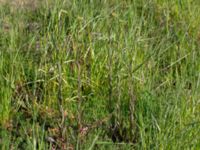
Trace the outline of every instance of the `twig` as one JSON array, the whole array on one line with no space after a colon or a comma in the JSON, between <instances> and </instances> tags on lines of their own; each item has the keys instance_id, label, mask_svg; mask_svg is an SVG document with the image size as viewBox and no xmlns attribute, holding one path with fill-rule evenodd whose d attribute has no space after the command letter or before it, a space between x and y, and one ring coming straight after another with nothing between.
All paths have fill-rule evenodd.
<instances>
[{"instance_id":1,"label":"twig","mask_svg":"<svg viewBox=\"0 0 200 150\"><path fill-rule=\"evenodd\" d=\"M82 111L81 107L82 103L82 91L81 86L82 88L81 74L81 67L79 62L77 63L78 71L78 125L80 130L82 127Z\"/></svg>"}]
</instances>

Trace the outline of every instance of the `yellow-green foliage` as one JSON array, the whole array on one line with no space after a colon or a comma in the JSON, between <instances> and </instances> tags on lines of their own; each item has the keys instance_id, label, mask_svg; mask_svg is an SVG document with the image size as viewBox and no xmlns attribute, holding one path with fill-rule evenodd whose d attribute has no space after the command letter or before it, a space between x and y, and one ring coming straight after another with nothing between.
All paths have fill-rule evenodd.
<instances>
[{"instance_id":1,"label":"yellow-green foliage","mask_svg":"<svg viewBox=\"0 0 200 150\"><path fill-rule=\"evenodd\" d=\"M200 149L200 139L199 135L200 129L200 93L200 32L199 28L200 20L200 9L198 0L105 0L98 1L94 0L37 0L16 0L8 1L0 0L0 149L137 149Z\"/></svg>"}]
</instances>

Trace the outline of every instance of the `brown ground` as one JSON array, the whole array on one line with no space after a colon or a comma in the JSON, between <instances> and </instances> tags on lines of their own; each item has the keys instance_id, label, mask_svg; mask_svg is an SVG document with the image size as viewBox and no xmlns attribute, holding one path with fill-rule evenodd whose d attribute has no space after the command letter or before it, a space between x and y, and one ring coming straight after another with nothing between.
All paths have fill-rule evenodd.
<instances>
[{"instance_id":1,"label":"brown ground","mask_svg":"<svg viewBox=\"0 0 200 150\"><path fill-rule=\"evenodd\" d=\"M39 6L39 2L43 0L0 0L0 5L2 5L6 4L10 5L11 8L15 10L16 9L25 9L34 10Z\"/></svg>"}]
</instances>

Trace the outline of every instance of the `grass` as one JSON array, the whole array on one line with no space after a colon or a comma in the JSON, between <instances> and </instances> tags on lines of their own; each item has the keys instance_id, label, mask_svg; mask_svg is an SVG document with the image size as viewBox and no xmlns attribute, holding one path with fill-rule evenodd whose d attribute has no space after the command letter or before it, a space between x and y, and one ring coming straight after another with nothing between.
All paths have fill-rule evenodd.
<instances>
[{"instance_id":1,"label":"grass","mask_svg":"<svg viewBox=\"0 0 200 150\"><path fill-rule=\"evenodd\" d=\"M161 0L146 0L124 1L115 0L103 1L77 1L59 0L54 2L50 0L26 3L17 0L12 3L0 1L0 137L0 149L7 149L106 149L200 149L200 91L200 32L199 28L200 20L199 14L200 12L198 0L171 0L167 1Z\"/></svg>"}]
</instances>

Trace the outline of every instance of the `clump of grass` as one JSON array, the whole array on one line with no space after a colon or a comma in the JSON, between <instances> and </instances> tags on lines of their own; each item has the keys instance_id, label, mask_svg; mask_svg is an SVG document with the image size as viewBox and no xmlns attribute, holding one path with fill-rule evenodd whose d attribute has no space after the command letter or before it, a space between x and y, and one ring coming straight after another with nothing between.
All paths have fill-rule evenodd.
<instances>
[{"instance_id":1,"label":"clump of grass","mask_svg":"<svg viewBox=\"0 0 200 150\"><path fill-rule=\"evenodd\" d=\"M199 140L199 112L200 108L199 97L199 83L200 79L199 56L199 9L196 5L198 1L159 1L154 0L118 1L50 1L20 1L16 0L14 4L1 2L0 11L0 112L0 149L7 149L141 149L179 149L186 148L198 149L200 145Z\"/></svg>"}]
</instances>

